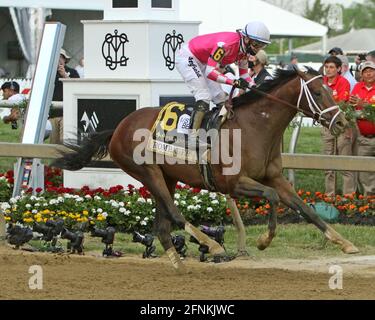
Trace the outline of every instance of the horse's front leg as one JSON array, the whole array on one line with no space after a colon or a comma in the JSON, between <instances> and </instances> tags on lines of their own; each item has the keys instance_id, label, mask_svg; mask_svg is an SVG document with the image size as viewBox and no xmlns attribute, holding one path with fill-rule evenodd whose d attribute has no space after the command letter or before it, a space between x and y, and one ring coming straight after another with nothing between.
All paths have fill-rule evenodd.
<instances>
[{"instance_id":1,"label":"horse's front leg","mask_svg":"<svg viewBox=\"0 0 375 320\"><path fill-rule=\"evenodd\" d=\"M254 180L247 177L241 177L238 182L234 189L233 193L231 195L235 197L241 197L245 196L250 197L261 197L265 198L269 201L271 214L270 215L268 225L268 232L267 232L259 237L257 243L257 247L259 250L263 250L267 248L276 234L277 218L277 214L276 210L279 202L279 197L276 191L272 188L264 185Z\"/></svg>"},{"instance_id":2,"label":"horse's front leg","mask_svg":"<svg viewBox=\"0 0 375 320\"><path fill-rule=\"evenodd\" d=\"M314 211L311 207L304 203L302 199L298 195L288 181L281 175L277 177L269 180L266 185L268 185L276 190L279 196L281 201L286 205L304 217L308 222L313 224L319 228L323 232L327 239L340 246L343 252L349 254L358 253L359 251L351 242L345 239L329 225L322 220Z\"/></svg>"}]
</instances>

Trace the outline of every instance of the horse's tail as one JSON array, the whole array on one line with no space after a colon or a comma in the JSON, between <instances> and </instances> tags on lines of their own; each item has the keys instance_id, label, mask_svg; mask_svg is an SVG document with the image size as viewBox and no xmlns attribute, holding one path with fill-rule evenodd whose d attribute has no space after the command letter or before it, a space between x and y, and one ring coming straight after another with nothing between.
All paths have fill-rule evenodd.
<instances>
[{"instance_id":1,"label":"horse's tail","mask_svg":"<svg viewBox=\"0 0 375 320\"><path fill-rule=\"evenodd\" d=\"M97 133L94 133L83 139L79 144L70 142L65 142L64 145L65 146L73 151L61 151L61 157L56 159L51 165L59 168L73 171L78 170L89 164L94 159L99 160L104 158L108 153L108 146L112 137L114 130L108 130Z\"/></svg>"}]
</instances>

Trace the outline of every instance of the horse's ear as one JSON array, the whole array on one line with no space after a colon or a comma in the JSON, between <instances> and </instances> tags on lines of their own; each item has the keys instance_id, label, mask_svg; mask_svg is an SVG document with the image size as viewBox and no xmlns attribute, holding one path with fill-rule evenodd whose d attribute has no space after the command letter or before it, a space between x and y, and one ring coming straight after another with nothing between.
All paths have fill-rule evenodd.
<instances>
[{"instance_id":1,"label":"horse's ear","mask_svg":"<svg viewBox=\"0 0 375 320\"><path fill-rule=\"evenodd\" d=\"M307 77L306 77L308 70L309 69L305 67L307 66L302 66L304 67L300 68L296 65L295 67L294 65L294 69L295 71L299 76L300 77L305 80L307 80Z\"/></svg>"}]
</instances>

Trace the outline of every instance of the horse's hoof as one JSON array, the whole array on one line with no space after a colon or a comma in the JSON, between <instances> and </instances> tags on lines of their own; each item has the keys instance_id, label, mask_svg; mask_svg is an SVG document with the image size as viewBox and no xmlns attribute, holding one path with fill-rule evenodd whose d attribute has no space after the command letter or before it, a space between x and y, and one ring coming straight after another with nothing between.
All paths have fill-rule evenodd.
<instances>
[{"instance_id":1,"label":"horse's hoof","mask_svg":"<svg viewBox=\"0 0 375 320\"><path fill-rule=\"evenodd\" d=\"M342 251L346 254L356 254L360 252L358 248L357 248L353 245L347 245L349 246L344 246L342 249Z\"/></svg>"},{"instance_id":2,"label":"horse's hoof","mask_svg":"<svg viewBox=\"0 0 375 320\"><path fill-rule=\"evenodd\" d=\"M213 260L214 263L218 263L227 262L234 260L236 257L234 256L230 256L226 254L221 254L219 255L214 255Z\"/></svg>"},{"instance_id":3,"label":"horse's hoof","mask_svg":"<svg viewBox=\"0 0 375 320\"><path fill-rule=\"evenodd\" d=\"M269 235L262 235L258 238L257 242L257 246L258 250L264 251L262 250L264 250L270 245L271 241L268 236Z\"/></svg>"}]
</instances>

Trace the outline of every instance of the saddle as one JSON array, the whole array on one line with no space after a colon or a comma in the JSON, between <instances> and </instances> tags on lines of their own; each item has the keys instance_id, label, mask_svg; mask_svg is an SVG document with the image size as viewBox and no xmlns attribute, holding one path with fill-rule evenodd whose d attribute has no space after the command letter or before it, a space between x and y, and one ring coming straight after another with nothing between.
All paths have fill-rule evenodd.
<instances>
[{"instance_id":1,"label":"saddle","mask_svg":"<svg viewBox=\"0 0 375 320\"><path fill-rule=\"evenodd\" d=\"M152 128L150 137L147 144L147 150L167 157L175 158L181 161L176 163L199 164L201 173L206 183L207 189L211 190L215 190L211 169L209 162L210 156L210 149L206 150L201 150L198 145L196 149L189 149L187 144L191 121L191 117L194 110L194 106L175 102L170 102L161 109L155 122ZM208 132L213 129L219 130L222 125L226 120L227 112L225 107L220 108L216 107L206 113L200 128ZM216 136L207 135L208 143L212 145Z\"/></svg>"}]
</instances>

